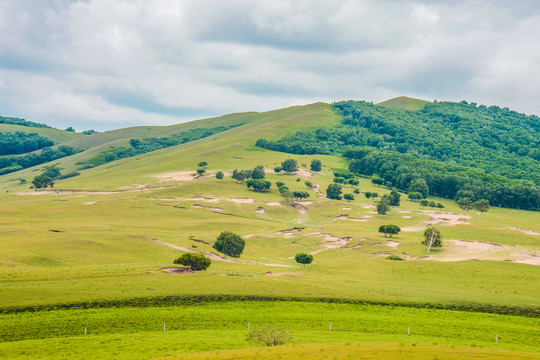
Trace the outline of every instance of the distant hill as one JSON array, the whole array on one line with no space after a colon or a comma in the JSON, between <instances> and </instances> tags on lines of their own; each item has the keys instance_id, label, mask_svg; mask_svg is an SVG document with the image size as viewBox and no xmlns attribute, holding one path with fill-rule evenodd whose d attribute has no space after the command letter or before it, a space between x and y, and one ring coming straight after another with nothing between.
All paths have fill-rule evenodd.
<instances>
[{"instance_id":1,"label":"distant hill","mask_svg":"<svg viewBox=\"0 0 540 360\"><path fill-rule=\"evenodd\" d=\"M51 127L45 124L32 122L33 121L28 121L24 119L13 117L8 117L0 116L0 124L8 124L24 126L28 127L45 128L51 128Z\"/></svg>"},{"instance_id":2,"label":"distant hill","mask_svg":"<svg viewBox=\"0 0 540 360\"><path fill-rule=\"evenodd\" d=\"M419 110L423 109L426 104L431 103L428 101L408 97L404 96L401 96L378 103L376 105L385 107L402 109L409 110Z\"/></svg>"}]
</instances>

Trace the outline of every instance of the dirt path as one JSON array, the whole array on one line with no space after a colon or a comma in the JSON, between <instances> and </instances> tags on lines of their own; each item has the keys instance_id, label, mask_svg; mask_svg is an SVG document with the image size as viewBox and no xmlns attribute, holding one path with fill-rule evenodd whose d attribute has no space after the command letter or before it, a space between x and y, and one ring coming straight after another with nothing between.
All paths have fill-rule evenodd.
<instances>
[{"instance_id":1,"label":"dirt path","mask_svg":"<svg viewBox=\"0 0 540 360\"><path fill-rule=\"evenodd\" d=\"M248 261L243 261L235 260L228 258L221 257L220 255L210 252L206 254L202 254L206 257L212 260L224 262L242 264L267 266L292 268L293 266L278 264L264 263L260 263ZM184 252L199 253L191 249L164 242L157 239L153 239L151 240L161 245L167 246Z\"/></svg>"},{"instance_id":2,"label":"dirt path","mask_svg":"<svg viewBox=\"0 0 540 360\"><path fill-rule=\"evenodd\" d=\"M325 196L320 190L320 185L315 183L314 183L312 188L318 195L318 197L323 198L325 198Z\"/></svg>"}]
</instances>

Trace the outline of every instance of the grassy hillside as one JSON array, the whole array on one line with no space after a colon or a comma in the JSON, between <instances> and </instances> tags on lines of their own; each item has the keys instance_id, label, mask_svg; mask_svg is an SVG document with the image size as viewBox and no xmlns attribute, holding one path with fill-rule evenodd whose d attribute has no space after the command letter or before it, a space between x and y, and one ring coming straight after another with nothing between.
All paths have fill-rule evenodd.
<instances>
[{"instance_id":1,"label":"grassy hillside","mask_svg":"<svg viewBox=\"0 0 540 360\"><path fill-rule=\"evenodd\" d=\"M540 212L493 208L486 213L464 212L451 200L430 196L445 207L437 210L422 208L402 195L401 204L382 217L375 212L376 201L391 189L373 185L369 178L360 178L358 186L344 186L345 193L361 192L351 201L326 199L322 193L333 180L333 171L348 167L343 157L327 155L292 155L254 147L257 138L271 138L338 125L341 118L326 104L319 103L262 113L235 114L169 127L138 127L82 137L67 144L89 150L54 162L64 169L75 169L78 163L112 146L125 146L131 138L168 136L192 128L241 125L205 138L81 171L80 176L58 181L53 190L32 191L17 178L33 178L45 165L0 177L0 200L4 208L0 224L0 310L17 309L23 312L0 314L0 341L0 356L8 358L27 358L38 352L50 358L82 357L148 358L216 350L246 348L247 322L254 326L277 324L293 329L295 347L311 342L340 344L320 345L329 349L356 341L393 343L409 350L418 343L418 357L437 350L451 358L464 346L482 347L474 350L489 359L506 356L505 350L535 353L507 355L533 358L539 354L536 314L540 305L540 246ZM208 271L181 275L168 272L173 260L186 251L201 252L213 260ZM269 192L255 192L230 178L233 169L251 169L262 164L272 185ZM224 229L239 234L247 241L243 255L236 260L219 256L211 245ZM174 306L166 302L150 306L154 298L229 294L235 301ZM387 305L332 304L315 302L261 301L251 302L237 296L317 298L363 301ZM433 223L442 231L444 246L428 253L420 243L424 228ZM306 190L310 195L306 202L285 202L274 184L282 180L291 190ZM297 160L301 170L291 175L271 171L289 156ZM388 239L377 231L384 224L398 224L404 231ZM305 267L294 262L294 254L301 252L313 253L315 262ZM55 305L59 310L26 312L24 306ZM206 174L197 178L193 175L200 161L207 161ZM324 165L320 172L309 171L309 163L316 157ZM285 356L292 346L276 349L272 356ZM242 350L235 356L248 357L255 350ZM453 311L453 306L478 310L471 312ZM423 303L444 309L413 308ZM216 171L225 171L224 181L215 179ZM402 257L405 261L385 260L390 254ZM365 192L378 192L379 198L365 198ZM527 316L503 315L514 310ZM129 305L113 308L113 300ZM74 304L83 309L60 310ZM494 343L494 334L499 334L501 343ZM330 322L334 325L331 333L326 331ZM406 336L406 328L417 329Z\"/></svg>"},{"instance_id":2,"label":"grassy hillside","mask_svg":"<svg viewBox=\"0 0 540 360\"><path fill-rule=\"evenodd\" d=\"M427 101L408 97L404 96L401 96L378 103L376 105L385 107L402 109L407 110L420 110L427 104L431 102Z\"/></svg>"},{"instance_id":3,"label":"grassy hillside","mask_svg":"<svg viewBox=\"0 0 540 360\"><path fill-rule=\"evenodd\" d=\"M72 140L80 138L85 137L83 134L50 128L29 127L25 126L6 124L0 124L0 132L15 133L15 132L32 133L36 133L52 141L56 144L62 144Z\"/></svg>"}]
</instances>

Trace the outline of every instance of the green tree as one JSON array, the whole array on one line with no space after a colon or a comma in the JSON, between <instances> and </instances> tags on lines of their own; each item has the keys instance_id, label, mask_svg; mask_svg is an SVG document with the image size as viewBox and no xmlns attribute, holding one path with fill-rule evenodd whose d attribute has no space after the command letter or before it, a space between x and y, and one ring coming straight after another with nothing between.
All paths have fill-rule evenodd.
<instances>
[{"instance_id":1,"label":"green tree","mask_svg":"<svg viewBox=\"0 0 540 360\"><path fill-rule=\"evenodd\" d=\"M263 165L259 165L255 167L252 172L252 179L263 179L265 178L265 174L264 167Z\"/></svg>"},{"instance_id":2,"label":"green tree","mask_svg":"<svg viewBox=\"0 0 540 360\"><path fill-rule=\"evenodd\" d=\"M253 190L257 192L261 192L267 190L271 187L271 182L266 180L260 179L251 179L246 182L246 186L249 188L253 188Z\"/></svg>"},{"instance_id":3,"label":"green tree","mask_svg":"<svg viewBox=\"0 0 540 360\"><path fill-rule=\"evenodd\" d=\"M310 166L310 169L313 171L317 172L321 171L322 167L322 164L320 160L316 159L312 159Z\"/></svg>"},{"instance_id":4,"label":"green tree","mask_svg":"<svg viewBox=\"0 0 540 360\"><path fill-rule=\"evenodd\" d=\"M75 129L74 128L70 126L71 127L66 128L65 131L71 132L75 132Z\"/></svg>"},{"instance_id":5,"label":"green tree","mask_svg":"<svg viewBox=\"0 0 540 360\"><path fill-rule=\"evenodd\" d=\"M300 199L308 198L310 196L308 192L304 191L293 191L293 198Z\"/></svg>"},{"instance_id":6,"label":"green tree","mask_svg":"<svg viewBox=\"0 0 540 360\"><path fill-rule=\"evenodd\" d=\"M442 236L439 230L434 227L428 227L425 231L423 235L424 239L421 243L428 246L428 248L427 252L429 253L430 249L433 247L442 247Z\"/></svg>"},{"instance_id":7,"label":"green tree","mask_svg":"<svg viewBox=\"0 0 540 360\"><path fill-rule=\"evenodd\" d=\"M458 205L462 210L467 211L471 209L473 205L471 198L467 197L463 197L465 198L460 198L457 202Z\"/></svg>"},{"instance_id":8,"label":"green tree","mask_svg":"<svg viewBox=\"0 0 540 360\"><path fill-rule=\"evenodd\" d=\"M372 197L372 193L370 192L365 192L365 197L369 199L370 198Z\"/></svg>"},{"instance_id":9,"label":"green tree","mask_svg":"<svg viewBox=\"0 0 540 360\"><path fill-rule=\"evenodd\" d=\"M213 248L217 250L222 253L232 257L239 257L242 253L244 249L245 245L245 241L238 235L228 231L222 231L214 243Z\"/></svg>"},{"instance_id":10,"label":"green tree","mask_svg":"<svg viewBox=\"0 0 540 360\"><path fill-rule=\"evenodd\" d=\"M339 185L335 183L330 183L332 184L329 184L326 190L326 197L330 199L340 200L342 199L341 195L342 191L342 187Z\"/></svg>"},{"instance_id":11,"label":"green tree","mask_svg":"<svg viewBox=\"0 0 540 360\"><path fill-rule=\"evenodd\" d=\"M222 171L218 171L215 176L217 176L215 177L219 180L223 180L224 176L224 173Z\"/></svg>"},{"instance_id":12,"label":"green tree","mask_svg":"<svg viewBox=\"0 0 540 360\"><path fill-rule=\"evenodd\" d=\"M200 176L206 172L206 170L204 169L197 169L197 174Z\"/></svg>"},{"instance_id":13,"label":"green tree","mask_svg":"<svg viewBox=\"0 0 540 360\"><path fill-rule=\"evenodd\" d=\"M349 193L347 193L343 195L343 198L346 200L350 201L354 200L354 195Z\"/></svg>"},{"instance_id":14,"label":"green tree","mask_svg":"<svg viewBox=\"0 0 540 360\"><path fill-rule=\"evenodd\" d=\"M296 262L304 265L312 263L313 259L313 257L311 254L303 253L297 253L295 256L295 258Z\"/></svg>"},{"instance_id":15,"label":"green tree","mask_svg":"<svg viewBox=\"0 0 540 360\"><path fill-rule=\"evenodd\" d=\"M423 198L421 193L417 192L411 192L408 194L408 198L413 201L421 200Z\"/></svg>"},{"instance_id":16,"label":"green tree","mask_svg":"<svg viewBox=\"0 0 540 360\"><path fill-rule=\"evenodd\" d=\"M185 266L189 266L192 271L200 271L205 270L211 265L211 259L207 258L201 254L195 253L186 253L174 260L174 264L181 264Z\"/></svg>"},{"instance_id":17,"label":"green tree","mask_svg":"<svg viewBox=\"0 0 540 360\"><path fill-rule=\"evenodd\" d=\"M285 185L283 182L279 181L276 182L276 187L280 188L281 187Z\"/></svg>"},{"instance_id":18,"label":"green tree","mask_svg":"<svg viewBox=\"0 0 540 360\"><path fill-rule=\"evenodd\" d=\"M274 172L277 173L281 172L283 169L281 166L276 166L278 167L274 167Z\"/></svg>"},{"instance_id":19,"label":"green tree","mask_svg":"<svg viewBox=\"0 0 540 360\"><path fill-rule=\"evenodd\" d=\"M424 199L420 201L420 206L425 207L429 205L429 201L425 199Z\"/></svg>"},{"instance_id":20,"label":"green tree","mask_svg":"<svg viewBox=\"0 0 540 360\"><path fill-rule=\"evenodd\" d=\"M377 205L377 213L381 215L385 215L386 214L390 211L390 207L386 201L380 201Z\"/></svg>"},{"instance_id":21,"label":"green tree","mask_svg":"<svg viewBox=\"0 0 540 360\"><path fill-rule=\"evenodd\" d=\"M52 188L54 184L54 180L49 177L44 175L38 175L40 176L36 176L33 180L32 183L35 188L46 188L50 186Z\"/></svg>"},{"instance_id":22,"label":"green tree","mask_svg":"<svg viewBox=\"0 0 540 360\"><path fill-rule=\"evenodd\" d=\"M432 208L436 207L436 205L435 201L431 200L432 201L429 201L428 205L430 205L428 206Z\"/></svg>"},{"instance_id":23,"label":"green tree","mask_svg":"<svg viewBox=\"0 0 540 360\"><path fill-rule=\"evenodd\" d=\"M485 199L481 199L472 204L472 208L477 211L478 214L480 214L489 210L490 206L489 201Z\"/></svg>"},{"instance_id":24,"label":"green tree","mask_svg":"<svg viewBox=\"0 0 540 360\"><path fill-rule=\"evenodd\" d=\"M287 173L289 173L289 174L297 171L298 169L297 161L294 159L289 158L282 162L281 165L282 169Z\"/></svg>"},{"instance_id":25,"label":"green tree","mask_svg":"<svg viewBox=\"0 0 540 360\"><path fill-rule=\"evenodd\" d=\"M393 189L389 195L389 200L388 204L392 206L399 206L400 204L400 196L401 196L396 189Z\"/></svg>"},{"instance_id":26,"label":"green tree","mask_svg":"<svg viewBox=\"0 0 540 360\"><path fill-rule=\"evenodd\" d=\"M378 231L379 233L383 233L385 237L390 236L388 237L392 237L392 235L397 235L401 230L399 226L390 224L392 225L384 225L380 226Z\"/></svg>"},{"instance_id":27,"label":"green tree","mask_svg":"<svg viewBox=\"0 0 540 360\"><path fill-rule=\"evenodd\" d=\"M416 192L421 194L422 198L427 198L429 194L429 188L425 180L421 178L412 181L408 189L409 192Z\"/></svg>"},{"instance_id":28,"label":"green tree","mask_svg":"<svg viewBox=\"0 0 540 360\"><path fill-rule=\"evenodd\" d=\"M209 164L205 161L200 162L198 163L198 167L204 167L208 165Z\"/></svg>"}]
</instances>

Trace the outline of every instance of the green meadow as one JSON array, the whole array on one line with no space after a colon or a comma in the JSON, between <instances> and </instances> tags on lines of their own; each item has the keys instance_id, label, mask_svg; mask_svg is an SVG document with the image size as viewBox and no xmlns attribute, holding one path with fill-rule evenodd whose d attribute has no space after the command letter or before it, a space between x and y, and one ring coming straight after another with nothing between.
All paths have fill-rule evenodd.
<instances>
[{"instance_id":1,"label":"green meadow","mask_svg":"<svg viewBox=\"0 0 540 360\"><path fill-rule=\"evenodd\" d=\"M303 345L306 352L339 351L336 356L357 358L355 351L362 348L380 351L383 342L397 354L403 352L421 357L438 351L449 359L470 349L485 358L539 358L540 272L538 268L540 229L539 212L494 208L483 214L464 212L450 199L429 198L446 206L442 209L423 208L401 195L401 204L382 217L375 212L376 199L366 199L364 192L390 193L388 188L374 186L369 179L361 178L358 187L345 186L344 193L360 190L353 201L328 200L321 194L333 180L333 170L348 167L343 158L328 156L292 155L260 149L253 145L258 138L278 138L285 134L334 124L339 120L326 103L262 113L237 114L167 127L132 128L80 137L64 143L87 151L53 162L67 172L111 146L125 146L132 137L165 136L194 128L241 125L209 137L81 171L81 176L58 181L53 190L29 190L31 179L42 171L45 164L0 177L0 312L0 357L5 358L69 358L154 358L220 350L220 354L207 352L199 358L259 357L261 349L245 341L248 326L280 325L293 331L293 344L269 351L270 358L288 357ZM187 250L207 254L216 253L211 244L224 229L240 235L247 241L243 255L237 259L214 257L209 270L179 275L167 272L174 259ZM273 184L268 192L255 192L230 178L233 169L251 169L261 164L269 171L265 177ZM168 304L130 305L131 299L159 299L169 296L216 296L229 295L228 301L209 301L198 304ZM443 247L426 254L426 247L420 244L427 222L435 222L443 235ZM286 203L277 189L274 182L282 181L292 190L307 190L311 196L305 202ZM272 169L290 156L298 161L301 171L291 175L274 173ZM379 225L396 224L405 230L389 239L378 233ZM314 262L306 267L296 263L293 256L300 252L314 253ZM199 161L209 162L204 176L194 178ZM322 160L322 172L308 171L313 158ZM317 302L320 298L363 303ZM216 171L226 172L224 180L215 179ZM389 255L401 256L405 261L386 260ZM247 301L249 296L259 296L261 301ZM310 181L316 188L308 188L303 182ZM232 353L221 350L246 348Z\"/></svg>"}]
</instances>

